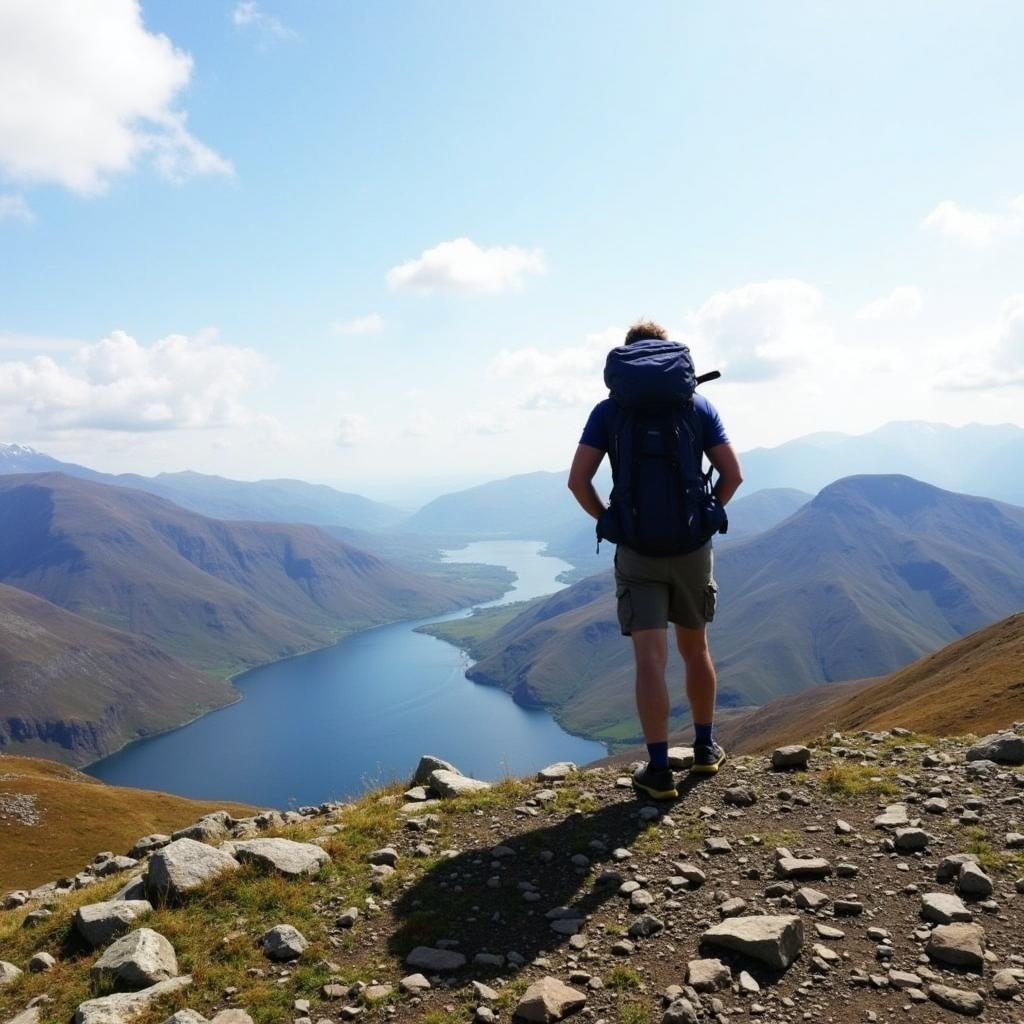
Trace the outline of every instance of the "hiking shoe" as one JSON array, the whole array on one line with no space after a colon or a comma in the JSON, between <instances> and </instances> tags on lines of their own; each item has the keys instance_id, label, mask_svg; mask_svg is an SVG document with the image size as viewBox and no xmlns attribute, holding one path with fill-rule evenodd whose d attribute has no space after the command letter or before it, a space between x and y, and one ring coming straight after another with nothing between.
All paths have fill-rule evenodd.
<instances>
[{"instance_id":1,"label":"hiking shoe","mask_svg":"<svg viewBox=\"0 0 1024 1024\"><path fill-rule=\"evenodd\" d=\"M663 769L655 769L648 764L633 771L632 784L634 789L647 796L657 800L676 799L677 793L671 770L667 767Z\"/></svg>"},{"instance_id":2,"label":"hiking shoe","mask_svg":"<svg viewBox=\"0 0 1024 1024\"><path fill-rule=\"evenodd\" d=\"M717 772L726 759L726 751L716 742L712 741L710 745L694 745L694 761L690 771L699 774L712 774Z\"/></svg>"}]
</instances>

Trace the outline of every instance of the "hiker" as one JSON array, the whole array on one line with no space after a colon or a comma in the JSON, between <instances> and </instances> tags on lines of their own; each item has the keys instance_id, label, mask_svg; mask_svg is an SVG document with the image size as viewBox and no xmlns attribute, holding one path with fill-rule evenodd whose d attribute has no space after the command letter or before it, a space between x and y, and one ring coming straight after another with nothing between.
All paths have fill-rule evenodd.
<instances>
[{"instance_id":1,"label":"hiker","mask_svg":"<svg viewBox=\"0 0 1024 1024\"><path fill-rule=\"evenodd\" d=\"M662 326L645 320L629 328L623 345L609 352L604 373L611 397L597 404L589 416L573 460L567 484L583 509L596 520L597 539L616 543L614 562L618 619L622 634L632 638L636 669L636 702L649 756L648 763L633 773L633 786L656 800L678 796L668 759L668 730L671 702L666 684L667 628L670 621L685 665L685 684L695 730L693 773L716 773L727 756L713 736L716 677L707 642L707 626L715 614L717 587L713 575L712 534L728 529L724 508L743 481L739 461L713 405L694 391L697 384L718 374L696 378L688 347L670 341ZM614 486L606 508L592 482L606 452L610 459ZM702 466L705 454L719 477L713 487Z\"/></svg>"}]
</instances>

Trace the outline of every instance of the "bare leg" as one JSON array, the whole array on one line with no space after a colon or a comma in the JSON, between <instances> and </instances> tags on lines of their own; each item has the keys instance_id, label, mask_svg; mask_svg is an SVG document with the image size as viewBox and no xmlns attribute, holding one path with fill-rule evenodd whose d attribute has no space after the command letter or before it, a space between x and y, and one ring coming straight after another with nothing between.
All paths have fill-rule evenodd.
<instances>
[{"instance_id":1,"label":"bare leg","mask_svg":"<svg viewBox=\"0 0 1024 1024\"><path fill-rule=\"evenodd\" d=\"M647 629L632 632L636 665L636 703L646 743L667 742L670 701L665 677L667 661L667 634L665 629Z\"/></svg>"},{"instance_id":2,"label":"bare leg","mask_svg":"<svg viewBox=\"0 0 1024 1024\"><path fill-rule=\"evenodd\" d=\"M717 680L715 671L708 647L706 628L688 629L677 625L675 628L678 647L685 664L685 680L687 696L690 703L693 721L702 724L712 724L714 719Z\"/></svg>"}]
</instances>

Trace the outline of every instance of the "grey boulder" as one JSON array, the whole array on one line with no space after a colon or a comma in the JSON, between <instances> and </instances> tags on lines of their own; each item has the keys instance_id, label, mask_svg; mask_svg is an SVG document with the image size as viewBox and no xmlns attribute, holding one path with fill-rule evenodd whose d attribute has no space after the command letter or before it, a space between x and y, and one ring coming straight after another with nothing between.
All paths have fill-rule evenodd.
<instances>
[{"instance_id":1,"label":"grey boulder","mask_svg":"<svg viewBox=\"0 0 1024 1024\"><path fill-rule=\"evenodd\" d=\"M20 968L8 961L0 960L0 989L12 983L23 974Z\"/></svg>"},{"instance_id":2,"label":"grey boulder","mask_svg":"<svg viewBox=\"0 0 1024 1024\"><path fill-rule=\"evenodd\" d=\"M136 992L114 994L86 1001L78 1006L73 1024L125 1024L143 1012L157 1000L185 989L192 984L192 976L186 975L162 982Z\"/></svg>"},{"instance_id":3,"label":"grey boulder","mask_svg":"<svg viewBox=\"0 0 1024 1024\"><path fill-rule=\"evenodd\" d=\"M436 770L443 770L456 774L461 774L453 764L433 755L423 754L409 784L412 787L429 784L431 774Z\"/></svg>"},{"instance_id":4,"label":"grey boulder","mask_svg":"<svg viewBox=\"0 0 1024 1024\"><path fill-rule=\"evenodd\" d=\"M108 947L90 970L90 975L94 982L111 984L119 988L140 989L175 978L178 970L175 952L170 942L163 936L151 929L141 928L122 936Z\"/></svg>"},{"instance_id":5,"label":"grey boulder","mask_svg":"<svg viewBox=\"0 0 1024 1024\"><path fill-rule=\"evenodd\" d=\"M79 935L93 948L104 946L120 936L129 932L136 920L141 916L153 912L153 905L147 900L112 900L80 906L74 915L74 926Z\"/></svg>"},{"instance_id":6,"label":"grey boulder","mask_svg":"<svg viewBox=\"0 0 1024 1024\"><path fill-rule=\"evenodd\" d=\"M969 748L966 755L968 761L988 760L999 764L1019 766L1024 764L1024 737L1011 732L1003 732L986 736L977 743Z\"/></svg>"},{"instance_id":7,"label":"grey boulder","mask_svg":"<svg viewBox=\"0 0 1024 1024\"><path fill-rule=\"evenodd\" d=\"M490 789L492 785L487 782L470 778L458 773L443 769L436 769L429 775L429 784L441 797L453 797Z\"/></svg>"},{"instance_id":8,"label":"grey boulder","mask_svg":"<svg viewBox=\"0 0 1024 1024\"><path fill-rule=\"evenodd\" d=\"M331 861L330 855L318 845L299 842L283 838L262 838L224 844L221 849L243 863L252 863L290 877L315 874L321 867Z\"/></svg>"},{"instance_id":9,"label":"grey boulder","mask_svg":"<svg viewBox=\"0 0 1024 1024\"><path fill-rule=\"evenodd\" d=\"M183 838L175 841L152 855L146 877L146 887L150 895L165 900L179 900L189 893L227 872L238 870L239 862L227 852L188 838Z\"/></svg>"},{"instance_id":10,"label":"grey boulder","mask_svg":"<svg viewBox=\"0 0 1024 1024\"><path fill-rule=\"evenodd\" d=\"M938 924L950 924L958 922L969 922L973 920L973 916L958 896L945 893L926 893L921 896L921 916L926 920Z\"/></svg>"}]
</instances>

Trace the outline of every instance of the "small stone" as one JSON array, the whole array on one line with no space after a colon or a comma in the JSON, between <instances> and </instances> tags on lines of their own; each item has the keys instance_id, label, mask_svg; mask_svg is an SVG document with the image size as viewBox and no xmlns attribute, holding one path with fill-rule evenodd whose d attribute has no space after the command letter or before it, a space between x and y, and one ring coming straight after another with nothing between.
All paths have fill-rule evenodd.
<instances>
[{"instance_id":1,"label":"small stone","mask_svg":"<svg viewBox=\"0 0 1024 1024\"><path fill-rule=\"evenodd\" d=\"M298 959L308 946L308 940L293 926L289 924L279 924L266 931L262 937L261 943L264 955L273 960L280 961L288 961Z\"/></svg>"},{"instance_id":2,"label":"small stone","mask_svg":"<svg viewBox=\"0 0 1024 1024\"><path fill-rule=\"evenodd\" d=\"M772 767L777 770L805 768L808 764L811 751L805 746L793 744L781 747L774 750L771 756Z\"/></svg>"},{"instance_id":3,"label":"small stone","mask_svg":"<svg viewBox=\"0 0 1024 1024\"><path fill-rule=\"evenodd\" d=\"M666 1009L662 1019L662 1024L698 1024L699 1018L693 1005L688 999L681 997L673 1000Z\"/></svg>"},{"instance_id":4,"label":"small stone","mask_svg":"<svg viewBox=\"0 0 1024 1024\"><path fill-rule=\"evenodd\" d=\"M789 856L783 856L776 861L776 873L783 878L824 878L831 874L832 870L829 861L822 857L808 858L800 858Z\"/></svg>"},{"instance_id":5,"label":"small stone","mask_svg":"<svg viewBox=\"0 0 1024 1024\"><path fill-rule=\"evenodd\" d=\"M344 929L349 929L353 927L358 920L360 912L357 907L350 907L341 914L336 920L337 927Z\"/></svg>"},{"instance_id":6,"label":"small stone","mask_svg":"<svg viewBox=\"0 0 1024 1024\"><path fill-rule=\"evenodd\" d=\"M1021 979L1021 972L1013 969L1004 969L996 972L992 977L992 989L994 994L1001 999L1011 999L1020 993L1022 988Z\"/></svg>"},{"instance_id":7,"label":"small stone","mask_svg":"<svg viewBox=\"0 0 1024 1024\"><path fill-rule=\"evenodd\" d=\"M531 984L518 1002L514 1015L522 1020L539 1024L548 1024L559 1021L584 1006L587 1000L586 994L567 986L557 978L547 976Z\"/></svg>"},{"instance_id":8,"label":"small stone","mask_svg":"<svg viewBox=\"0 0 1024 1024\"><path fill-rule=\"evenodd\" d=\"M694 756L693 749L689 747L677 747L670 747L668 751L668 758L669 766L672 770L679 771L684 771L689 769L693 766L694 760Z\"/></svg>"},{"instance_id":9,"label":"small stone","mask_svg":"<svg viewBox=\"0 0 1024 1024\"><path fill-rule=\"evenodd\" d=\"M957 880L957 891L965 895L983 898L991 895L993 891L993 884L991 880L977 863L967 862L961 865Z\"/></svg>"},{"instance_id":10,"label":"small stone","mask_svg":"<svg viewBox=\"0 0 1024 1024\"><path fill-rule=\"evenodd\" d=\"M643 915L635 920L630 926L628 932L630 938L647 937L657 934L663 930L664 926L662 921L652 915Z\"/></svg>"},{"instance_id":11,"label":"small stone","mask_svg":"<svg viewBox=\"0 0 1024 1024\"><path fill-rule=\"evenodd\" d=\"M46 972L53 969L56 965L56 960L51 954L45 951L41 951L34 954L30 959L28 964L29 972L38 973Z\"/></svg>"},{"instance_id":12,"label":"small stone","mask_svg":"<svg viewBox=\"0 0 1024 1024\"><path fill-rule=\"evenodd\" d=\"M457 970L466 964L466 957L462 954L453 950L439 949L431 947L420 946L413 949L407 956L405 962L408 966L421 968L427 971L441 973Z\"/></svg>"},{"instance_id":13,"label":"small stone","mask_svg":"<svg viewBox=\"0 0 1024 1024\"><path fill-rule=\"evenodd\" d=\"M443 798L450 798L487 790L491 788L491 784L487 782L470 778L444 769L438 769L431 772L429 779L430 786Z\"/></svg>"},{"instance_id":14,"label":"small stone","mask_svg":"<svg viewBox=\"0 0 1024 1024\"><path fill-rule=\"evenodd\" d=\"M803 909L814 911L821 909L826 906L831 901L831 897L827 894L809 887L804 887L797 891L794 898L797 906Z\"/></svg>"},{"instance_id":15,"label":"small stone","mask_svg":"<svg viewBox=\"0 0 1024 1024\"><path fill-rule=\"evenodd\" d=\"M976 1016L981 1014L984 1009L984 999L979 993L972 991L959 989L939 984L930 984L927 990L928 997L944 1008L963 1015Z\"/></svg>"},{"instance_id":16,"label":"small stone","mask_svg":"<svg viewBox=\"0 0 1024 1024\"><path fill-rule=\"evenodd\" d=\"M540 770L537 774L537 781L549 782L561 781L578 771L576 764L572 762L556 762Z\"/></svg>"},{"instance_id":17,"label":"small stone","mask_svg":"<svg viewBox=\"0 0 1024 1024\"><path fill-rule=\"evenodd\" d=\"M730 918L713 926L702 934L702 942L723 947L746 955L779 969L786 969L798 955L803 943L803 926L799 917L766 915Z\"/></svg>"},{"instance_id":18,"label":"small stone","mask_svg":"<svg viewBox=\"0 0 1024 1024\"><path fill-rule=\"evenodd\" d=\"M937 926L932 932L926 944L926 954L933 960L954 966L980 971L984 964L985 932L979 924L956 923Z\"/></svg>"},{"instance_id":19,"label":"small stone","mask_svg":"<svg viewBox=\"0 0 1024 1024\"><path fill-rule=\"evenodd\" d=\"M896 803L886 807L884 811L873 820L874 827L882 829L893 829L907 826L909 821L906 804Z\"/></svg>"},{"instance_id":20,"label":"small stone","mask_svg":"<svg viewBox=\"0 0 1024 1024\"><path fill-rule=\"evenodd\" d=\"M929 839L927 832L919 828L896 828L894 838L894 842L896 849L902 852L912 852L922 850L927 847Z\"/></svg>"},{"instance_id":21,"label":"small stone","mask_svg":"<svg viewBox=\"0 0 1024 1024\"><path fill-rule=\"evenodd\" d=\"M972 914L957 896L945 893L926 893L921 896L921 916L926 920L939 924L950 924L956 922L970 922L973 918Z\"/></svg>"},{"instance_id":22,"label":"small stone","mask_svg":"<svg viewBox=\"0 0 1024 1024\"><path fill-rule=\"evenodd\" d=\"M414 995L431 989L431 982L421 973L414 973L402 978L399 983L399 988L408 994Z\"/></svg>"},{"instance_id":23,"label":"small stone","mask_svg":"<svg viewBox=\"0 0 1024 1024\"><path fill-rule=\"evenodd\" d=\"M689 961L687 969L687 982L696 992L717 992L732 984L732 974L729 967L717 959L698 959Z\"/></svg>"},{"instance_id":24,"label":"small stone","mask_svg":"<svg viewBox=\"0 0 1024 1024\"><path fill-rule=\"evenodd\" d=\"M727 804L742 807L748 807L754 805L757 800L756 794L752 787L745 785L737 784L726 788L723 794L723 801Z\"/></svg>"}]
</instances>

